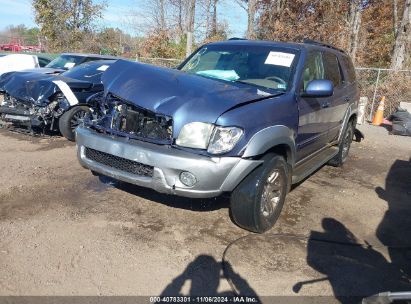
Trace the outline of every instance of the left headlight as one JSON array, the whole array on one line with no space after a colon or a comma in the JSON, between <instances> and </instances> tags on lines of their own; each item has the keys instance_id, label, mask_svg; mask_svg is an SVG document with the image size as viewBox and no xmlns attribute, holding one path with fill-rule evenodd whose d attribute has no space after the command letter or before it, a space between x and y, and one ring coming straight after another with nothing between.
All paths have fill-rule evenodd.
<instances>
[{"instance_id":1,"label":"left headlight","mask_svg":"<svg viewBox=\"0 0 411 304\"><path fill-rule=\"evenodd\" d=\"M243 130L239 128L235 127L221 127L217 126L215 128L208 147L207 151L211 154L219 154L231 151L237 143L243 134Z\"/></svg>"}]
</instances>

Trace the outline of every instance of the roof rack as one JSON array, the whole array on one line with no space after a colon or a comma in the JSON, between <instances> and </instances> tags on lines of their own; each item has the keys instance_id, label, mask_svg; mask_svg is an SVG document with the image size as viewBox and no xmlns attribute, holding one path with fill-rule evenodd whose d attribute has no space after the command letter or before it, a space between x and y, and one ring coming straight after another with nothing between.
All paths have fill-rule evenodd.
<instances>
[{"instance_id":1,"label":"roof rack","mask_svg":"<svg viewBox=\"0 0 411 304\"><path fill-rule=\"evenodd\" d=\"M347 53L343 50L328 44L321 42L309 39L304 39L303 42L307 44L309 44L321 46L335 50L336 50L345 54Z\"/></svg>"}]
</instances>

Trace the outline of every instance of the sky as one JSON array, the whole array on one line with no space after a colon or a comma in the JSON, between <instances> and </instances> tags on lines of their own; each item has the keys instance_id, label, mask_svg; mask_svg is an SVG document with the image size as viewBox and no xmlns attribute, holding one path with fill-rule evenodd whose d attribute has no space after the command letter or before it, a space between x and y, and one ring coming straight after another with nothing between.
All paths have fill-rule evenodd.
<instances>
[{"instance_id":1,"label":"sky","mask_svg":"<svg viewBox=\"0 0 411 304\"><path fill-rule=\"evenodd\" d=\"M117 27L126 32L133 34L127 25L127 21L130 17L130 12L137 12L140 10L139 5L144 1L140 0L106 0L107 5L108 5L103 14L103 19L99 25L109 27ZM15 25L24 24L29 27L37 26L35 25L31 4L31 0L0 0L0 30L11 24ZM228 23L232 37L243 37L246 31L247 23L247 18L245 10L235 3L235 0L221 0L217 10L219 20L225 19ZM96 2L101 2L101 0L96 0Z\"/></svg>"}]
</instances>

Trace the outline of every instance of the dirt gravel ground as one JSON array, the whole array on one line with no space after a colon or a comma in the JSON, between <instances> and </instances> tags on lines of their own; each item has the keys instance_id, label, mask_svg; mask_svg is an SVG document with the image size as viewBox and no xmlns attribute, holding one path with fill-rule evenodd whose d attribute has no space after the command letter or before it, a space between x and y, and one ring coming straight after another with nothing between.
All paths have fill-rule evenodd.
<instances>
[{"instance_id":1,"label":"dirt gravel ground","mask_svg":"<svg viewBox=\"0 0 411 304\"><path fill-rule=\"evenodd\" d=\"M40 138L0 130L0 295L138 295L142 296L173 295L231 295L235 293L259 296L262 302L284 299L288 303L303 296L326 296L327 302L347 303L344 296L362 296L389 290L411 290L411 138L392 136L382 127L360 126L365 135L365 141L353 144L349 159L342 169L325 166L293 189L288 196L280 219L273 230L263 235L253 234L239 228L229 218L227 198L196 200L158 194L153 191L95 176L78 164L74 144L60 137ZM285 298L274 298L265 296L285 296Z\"/></svg>"}]
</instances>

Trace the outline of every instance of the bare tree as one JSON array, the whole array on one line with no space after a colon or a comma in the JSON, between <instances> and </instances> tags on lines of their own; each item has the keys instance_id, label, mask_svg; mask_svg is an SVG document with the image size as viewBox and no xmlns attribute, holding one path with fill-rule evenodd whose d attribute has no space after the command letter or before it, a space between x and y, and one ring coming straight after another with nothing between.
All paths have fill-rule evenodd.
<instances>
[{"instance_id":1,"label":"bare tree","mask_svg":"<svg viewBox=\"0 0 411 304\"><path fill-rule=\"evenodd\" d=\"M396 37L398 30L398 0L393 0L393 27L394 37Z\"/></svg>"},{"instance_id":2,"label":"bare tree","mask_svg":"<svg viewBox=\"0 0 411 304\"><path fill-rule=\"evenodd\" d=\"M187 38L186 53L186 57L187 57L192 53L193 37L194 28L195 14L195 6L196 0L189 0L187 18L187 25L186 30Z\"/></svg>"},{"instance_id":3,"label":"bare tree","mask_svg":"<svg viewBox=\"0 0 411 304\"><path fill-rule=\"evenodd\" d=\"M215 36L217 33L217 4L218 0L213 0L213 8L212 21L212 25L211 36Z\"/></svg>"},{"instance_id":4,"label":"bare tree","mask_svg":"<svg viewBox=\"0 0 411 304\"><path fill-rule=\"evenodd\" d=\"M159 11L160 9L159 16L159 23L161 31L166 29L165 12L165 0L159 0Z\"/></svg>"},{"instance_id":5,"label":"bare tree","mask_svg":"<svg viewBox=\"0 0 411 304\"><path fill-rule=\"evenodd\" d=\"M210 28L211 14L211 0L206 0L205 8L206 12L206 18L205 33L206 37L209 36L210 32Z\"/></svg>"},{"instance_id":6,"label":"bare tree","mask_svg":"<svg viewBox=\"0 0 411 304\"><path fill-rule=\"evenodd\" d=\"M405 65L410 58L411 52L410 53L411 43L411 0L405 0L405 2L402 20L396 36L394 46L391 64L391 68L398 70L399 69L403 69Z\"/></svg>"},{"instance_id":7,"label":"bare tree","mask_svg":"<svg viewBox=\"0 0 411 304\"><path fill-rule=\"evenodd\" d=\"M236 0L236 1L247 13L247 20L248 18L247 25L247 33L246 35L247 39L256 39L255 22L257 10L257 0Z\"/></svg>"},{"instance_id":8,"label":"bare tree","mask_svg":"<svg viewBox=\"0 0 411 304\"><path fill-rule=\"evenodd\" d=\"M349 15L349 27L350 31L349 46L349 52L352 59L355 62L356 55L358 47L359 35L360 30L361 26L361 19L363 7L362 0L352 0L350 4Z\"/></svg>"}]
</instances>

